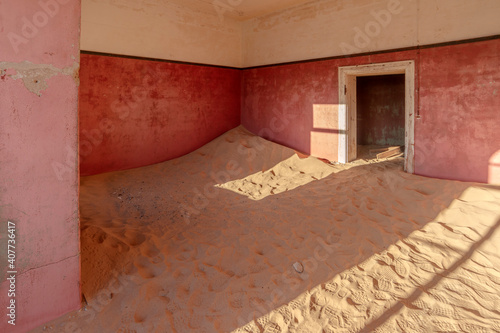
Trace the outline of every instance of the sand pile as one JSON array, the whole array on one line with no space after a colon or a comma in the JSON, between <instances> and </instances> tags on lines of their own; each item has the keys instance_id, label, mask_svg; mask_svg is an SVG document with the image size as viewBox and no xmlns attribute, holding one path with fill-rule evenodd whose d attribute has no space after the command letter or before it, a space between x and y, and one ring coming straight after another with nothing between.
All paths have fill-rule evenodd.
<instances>
[{"instance_id":1,"label":"sand pile","mask_svg":"<svg viewBox=\"0 0 500 333\"><path fill-rule=\"evenodd\" d=\"M227 189L239 194L245 195L254 200L260 200L270 195L274 195L291 190L309 183L315 180L323 179L335 172L335 169L323 162L313 157L301 158L296 154L291 157L279 163L270 169L262 172L258 172L242 179L239 179L223 184L216 185L216 187Z\"/></svg>"},{"instance_id":2,"label":"sand pile","mask_svg":"<svg viewBox=\"0 0 500 333\"><path fill-rule=\"evenodd\" d=\"M175 160L144 168L83 178L81 192L82 258L82 290L87 303L84 309L46 325L45 331L68 332L416 332L500 332L500 232L500 189L476 184L430 179L404 173L401 158L375 163L362 161L346 167L328 165L315 159L299 157L294 151L254 136L240 127L229 132L193 153Z\"/></svg>"}]
</instances>

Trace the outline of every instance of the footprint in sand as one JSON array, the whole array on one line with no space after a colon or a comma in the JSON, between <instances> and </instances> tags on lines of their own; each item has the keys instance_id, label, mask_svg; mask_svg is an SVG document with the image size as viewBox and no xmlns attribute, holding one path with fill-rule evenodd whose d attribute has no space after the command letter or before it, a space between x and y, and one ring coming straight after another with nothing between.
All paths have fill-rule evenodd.
<instances>
[{"instance_id":1,"label":"footprint in sand","mask_svg":"<svg viewBox=\"0 0 500 333\"><path fill-rule=\"evenodd\" d=\"M247 293L243 291L239 291L241 292L230 292L228 296L228 302L230 306L234 309L240 309L244 307Z\"/></svg>"},{"instance_id":2,"label":"footprint in sand","mask_svg":"<svg viewBox=\"0 0 500 333\"><path fill-rule=\"evenodd\" d=\"M129 251L130 247L126 244L117 238L115 238L115 237L111 235L107 237L103 243L104 246L110 249L116 250L120 253L124 253Z\"/></svg>"},{"instance_id":3,"label":"footprint in sand","mask_svg":"<svg viewBox=\"0 0 500 333\"><path fill-rule=\"evenodd\" d=\"M134 322L137 323L141 323L146 321L148 312L147 307L141 307L135 312L134 317Z\"/></svg>"},{"instance_id":4,"label":"footprint in sand","mask_svg":"<svg viewBox=\"0 0 500 333\"><path fill-rule=\"evenodd\" d=\"M180 261L191 261L195 260L198 256L197 250L193 245L189 244L185 244L179 249L181 253L175 254L175 258Z\"/></svg>"},{"instance_id":5,"label":"footprint in sand","mask_svg":"<svg viewBox=\"0 0 500 333\"><path fill-rule=\"evenodd\" d=\"M129 309L123 309L125 310L121 312L121 321L123 325L123 326L127 327L128 326L134 322L134 314L133 310Z\"/></svg>"},{"instance_id":6,"label":"footprint in sand","mask_svg":"<svg viewBox=\"0 0 500 333\"><path fill-rule=\"evenodd\" d=\"M376 300L385 301L392 300L393 298L389 293L381 291L375 291L374 294L374 296Z\"/></svg>"},{"instance_id":7,"label":"footprint in sand","mask_svg":"<svg viewBox=\"0 0 500 333\"><path fill-rule=\"evenodd\" d=\"M323 309L321 316L322 319L327 319L329 322L329 324L332 329L341 328L345 327L345 324L341 311L332 306L328 305Z\"/></svg>"},{"instance_id":8,"label":"footprint in sand","mask_svg":"<svg viewBox=\"0 0 500 333\"><path fill-rule=\"evenodd\" d=\"M281 314L286 325L290 326L293 322L294 318L294 316L291 310L288 306L284 306L278 309L278 313L280 313Z\"/></svg>"},{"instance_id":9,"label":"footprint in sand","mask_svg":"<svg viewBox=\"0 0 500 333\"><path fill-rule=\"evenodd\" d=\"M391 265L393 262L393 257L389 256L389 254L385 252L378 255L375 258L379 261L380 261L386 265Z\"/></svg>"},{"instance_id":10,"label":"footprint in sand","mask_svg":"<svg viewBox=\"0 0 500 333\"><path fill-rule=\"evenodd\" d=\"M144 242L140 247L140 251L143 256L150 258L154 258L160 255L160 250L153 244L154 243L150 241L148 242Z\"/></svg>"},{"instance_id":11,"label":"footprint in sand","mask_svg":"<svg viewBox=\"0 0 500 333\"><path fill-rule=\"evenodd\" d=\"M123 241L130 246L133 247L140 245L146 240L146 236L137 230L127 229L124 233L124 237L125 239Z\"/></svg>"},{"instance_id":12,"label":"footprint in sand","mask_svg":"<svg viewBox=\"0 0 500 333\"><path fill-rule=\"evenodd\" d=\"M463 332L472 333L489 333L491 332L489 328L480 325L469 323L459 323L459 326Z\"/></svg>"},{"instance_id":13,"label":"footprint in sand","mask_svg":"<svg viewBox=\"0 0 500 333\"><path fill-rule=\"evenodd\" d=\"M215 267L205 266L205 272L207 273L208 281L208 287L207 287L209 291L221 292L226 289L229 285L230 280L234 277L234 272L225 272L219 268Z\"/></svg>"},{"instance_id":14,"label":"footprint in sand","mask_svg":"<svg viewBox=\"0 0 500 333\"><path fill-rule=\"evenodd\" d=\"M341 287L337 293L336 292L336 296L340 299L343 299L349 296L350 295L350 291L349 289L345 287Z\"/></svg>"},{"instance_id":15,"label":"footprint in sand","mask_svg":"<svg viewBox=\"0 0 500 333\"><path fill-rule=\"evenodd\" d=\"M405 279L409 277L410 273L410 269L408 264L402 260L400 259L398 259L394 261L394 265L392 266L394 270L401 278Z\"/></svg>"},{"instance_id":16,"label":"footprint in sand","mask_svg":"<svg viewBox=\"0 0 500 333\"><path fill-rule=\"evenodd\" d=\"M141 256L134 260L134 264L138 271L138 272L143 278L148 279L153 278L157 276L162 274L164 270L164 267L160 267L151 262L148 258Z\"/></svg>"},{"instance_id":17,"label":"footprint in sand","mask_svg":"<svg viewBox=\"0 0 500 333\"><path fill-rule=\"evenodd\" d=\"M428 295L424 294L411 303L405 303L408 308L421 310L426 313L430 311L430 309L434 307L436 303L436 300L435 300Z\"/></svg>"},{"instance_id":18,"label":"footprint in sand","mask_svg":"<svg viewBox=\"0 0 500 333\"><path fill-rule=\"evenodd\" d=\"M306 293L304 294L303 294L296 299L293 300L289 303L289 307L293 310L297 309L301 309L305 307L307 302L308 296L308 294Z\"/></svg>"},{"instance_id":19,"label":"footprint in sand","mask_svg":"<svg viewBox=\"0 0 500 333\"><path fill-rule=\"evenodd\" d=\"M311 295L310 304L310 311L313 311L318 312L322 310L322 308L328 304L328 299L324 294L322 291L318 291Z\"/></svg>"},{"instance_id":20,"label":"footprint in sand","mask_svg":"<svg viewBox=\"0 0 500 333\"><path fill-rule=\"evenodd\" d=\"M357 305L365 305L369 303L369 298L366 292L362 291L353 291L348 299L349 300L353 303Z\"/></svg>"},{"instance_id":21,"label":"footprint in sand","mask_svg":"<svg viewBox=\"0 0 500 333\"><path fill-rule=\"evenodd\" d=\"M375 272L372 276L373 278L379 280L379 282L382 278L389 281L396 282L400 280L400 277L391 266L384 265L380 265L376 270L375 268Z\"/></svg>"},{"instance_id":22,"label":"footprint in sand","mask_svg":"<svg viewBox=\"0 0 500 333\"><path fill-rule=\"evenodd\" d=\"M406 333L422 333L431 332L429 323L424 320L421 314L415 312L410 310L410 313L404 313L396 318L396 322L401 329Z\"/></svg>"},{"instance_id":23,"label":"footprint in sand","mask_svg":"<svg viewBox=\"0 0 500 333\"><path fill-rule=\"evenodd\" d=\"M324 290L332 295L335 295L337 292L339 288L339 284L335 282L327 282L323 287Z\"/></svg>"},{"instance_id":24,"label":"footprint in sand","mask_svg":"<svg viewBox=\"0 0 500 333\"><path fill-rule=\"evenodd\" d=\"M260 328L259 332L263 332L262 331L265 327L270 321L271 320L270 315L269 313L257 319L256 320L257 325L260 326L261 330ZM253 302L252 300L251 302Z\"/></svg>"},{"instance_id":25,"label":"footprint in sand","mask_svg":"<svg viewBox=\"0 0 500 333\"><path fill-rule=\"evenodd\" d=\"M446 318L455 318L456 314L455 308L450 305L444 304L436 303L429 309L428 313L433 316L441 317Z\"/></svg>"},{"instance_id":26,"label":"footprint in sand","mask_svg":"<svg viewBox=\"0 0 500 333\"><path fill-rule=\"evenodd\" d=\"M386 292L390 292L393 290L394 286L392 281L388 279L383 277L378 277L380 278L374 278L373 280L373 284L376 289L380 291Z\"/></svg>"},{"instance_id":27,"label":"footprint in sand","mask_svg":"<svg viewBox=\"0 0 500 333\"><path fill-rule=\"evenodd\" d=\"M387 321L380 326L376 328L373 332L374 333L380 333L397 332L400 330L396 329L396 325L394 320L389 320L391 321Z\"/></svg>"},{"instance_id":28,"label":"footprint in sand","mask_svg":"<svg viewBox=\"0 0 500 333\"><path fill-rule=\"evenodd\" d=\"M431 321L433 328L432 326L433 331L452 333L453 332L458 332L460 329L457 323L452 320L448 320L441 318L432 318Z\"/></svg>"},{"instance_id":29,"label":"footprint in sand","mask_svg":"<svg viewBox=\"0 0 500 333\"><path fill-rule=\"evenodd\" d=\"M272 322L268 322L264 327L264 329L263 333L281 333L282 331L281 327L276 323Z\"/></svg>"}]
</instances>

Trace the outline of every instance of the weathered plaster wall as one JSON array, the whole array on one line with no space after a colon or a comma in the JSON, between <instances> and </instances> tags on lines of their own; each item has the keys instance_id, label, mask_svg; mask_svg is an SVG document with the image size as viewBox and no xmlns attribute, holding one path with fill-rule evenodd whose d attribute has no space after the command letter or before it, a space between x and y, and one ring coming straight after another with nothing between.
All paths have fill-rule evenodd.
<instances>
[{"instance_id":1,"label":"weathered plaster wall","mask_svg":"<svg viewBox=\"0 0 500 333\"><path fill-rule=\"evenodd\" d=\"M417 68L417 80L416 110L420 111L421 118L416 120L415 131L415 172L420 175L468 181L488 182L488 178L497 179L498 168L493 156L500 148L500 132L497 128L500 121L500 71L500 39L487 41L428 49L329 60L260 68L245 70L243 76L242 124L250 130L280 143L315 156L336 160L338 155L337 144L338 133L333 123L325 129L315 126L316 104L329 105L330 119L335 122L338 99L338 67L394 61L415 60Z\"/></svg>"},{"instance_id":2,"label":"weathered plaster wall","mask_svg":"<svg viewBox=\"0 0 500 333\"><path fill-rule=\"evenodd\" d=\"M82 37L81 46L82 50L173 60L198 63L240 67L242 54L241 45L241 25L228 15L224 15L225 11L217 10L216 6L203 7L198 9L167 0L82 0Z\"/></svg>"},{"instance_id":3,"label":"weathered plaster wall","mask_svg":"<svg viewBox=\"0 0 500 333\"><path fill-rule=\"evenodd\" d=\"M269 14L250 9L245 3L225 1L141 0L82 0L82 50L236 67L247 67L408 47L495 35L500 32L498 17L500 10L500 2L496 0L364 0L315 0L301 5L299 1L289 1L292 7ZM245 19L251 15L260 15L255 18ZM269 6L281 7L278 3Z\"/></svg>"},{"instance_id":4,"label":"weathered plaster wall","mask_svg":"<svg viewBox=\"0 0 500 333\"><path fill-rule=\"evenodd\" d=\"M242 124L254 133L262 133L264 137L311 155L336 161L338 157L338 77L338 67L379 62L397 61L415 59L416 51L402 52L352 58L345 58L296 64L251 69L243 71Z\"/></svg>"},{"instance_id":5,"label":"weathered plaster wall","mask_svg":"<svg viewBox=\"0 0 500 333\"><path fill-rule=\"evenodd\" d=\"M500 32L498 17L500 10L500 2L496 0L377 0L318 0L265 16L245 21L243 25L243 65L247 67L343 55L386 50L494 35Z\"/></svg>"},{"instance_id":6,"label":"weathered plaster wall","mask_svg":"<svg viewBox=\"0 0 500 333\"><path fill-rule=\"evenodd\" d=\"M191 152L232 128L240 125L241 75L240 70L212 67L96 55L82 54L81 60L80 115L80 140L81 174L86 175L149 165L178 157Z\"/></svg>"},{"instance_id":7,"label":"weathered plaster wall","mask_svg":"<svg viewBox=\"0 0 500 333\"><path fill-rule=\"evenodd\" d=\"M386 75L384 76L370 76L357 78L357 145L380 145L401 146L405 145L405 75Z\"/></svg>"},{"instance_id":8,"label":"weathered plaster wall","mask_svg":"<svg viewBox=\"0 0 500 333\"><path fill-rule=\"evenodd\" d=\"M78 202L77 115L79 44L80 1L56 0L32 1L0 1L0 251L0 270L1 274L0 299L1 317L0 332L25 332L34 327L70 311L78 309L80 305L80 287ZM7 263L7 221L16 223L15 265L16 277L15 298L7 297L10 286L6 281ZM7 303L15 299L16 312L16 326L7 323Z\"/></svg>"},{"instance_id":9,"label":"weathered plaster wall","mask_svg":"<svg viewBox=\"0 0 500 333\"><path fill-rule=\"evenodd\" d=\"M420 72L420 111L422 118L417 124L415 145L416 157L416 169L418 173L427 176L441 178L450 178L468 181L488 182L488 162L500 148L500 70L500 39L492 41L422 50Z\"/></svg>"}]
</instances>

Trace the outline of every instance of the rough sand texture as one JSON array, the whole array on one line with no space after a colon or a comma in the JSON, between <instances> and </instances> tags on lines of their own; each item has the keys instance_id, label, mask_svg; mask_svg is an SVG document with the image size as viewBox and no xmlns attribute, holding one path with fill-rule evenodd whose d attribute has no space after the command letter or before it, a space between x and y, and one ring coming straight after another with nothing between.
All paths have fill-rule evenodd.
<instances>
[{"instance_id":1,"label":"rough sand texture","mask_svg":"<svg viewBox=\"0 0 500 333\"><path fill-rule=\"evenodd\" d=\"M63 317L34 331L81 332L326 332L500 332L500 187L423 178L403 173L402 157L375 163L359 161L348 166L331 166L310 158L299 158L294 151L254 136L239 127L193 153L175 160L144 168L83 178L81 189L82 265L83 292L87 303L85 309Z\"/></svg>"}]
</instances>

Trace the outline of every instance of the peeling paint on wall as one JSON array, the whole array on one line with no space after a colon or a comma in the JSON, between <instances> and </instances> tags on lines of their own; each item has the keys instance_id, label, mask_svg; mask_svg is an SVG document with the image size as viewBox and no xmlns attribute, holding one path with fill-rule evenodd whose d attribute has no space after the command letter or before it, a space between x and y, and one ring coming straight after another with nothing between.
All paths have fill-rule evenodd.
<instances>
[{"instance_id":1,"label":"peeling paint on wall","mask_svg":"<svg viewBox=\"0 0 500 333\"><path fill-rule=\"evenodd\" d=\"M79 85L79 64L75 61L72 67L58 68L50 64L34 64L28 61L25 61L20 63L6 62L0 62L0 68L1 72L0 76L3 81L7 76L15 80L21 79L28 90L33 93L39 96L42 96L42 92L48 88L47 80L57 75L61 75L72 76L77 86Z\"/></svg>"},{"instance_id":2,"label":"peeling paint on wall","mask_svg":"<svg viewBox=\"0 0 500 333\"><path fill-rule=\"evenodd\" d=\"M0 34L2 41L0 54L0 221L15 221L17 234L16 253L20 259L16 262L17 276L16 309L18 319L14 327L5 320L0 321L0 332L27 332L35 327L80 307L80 285L78 195L78 109L80 13L81 0L28 0L0 1ZM52 168L52 162L67 162L65 147L71 147L75 153L70 157L71 169L66 179L58 180ZM5 280L0 282L0 295L7 295L8 285ZM0 307L6 309L8 298L0 297Z\"/></svg>"}]
</instances>

